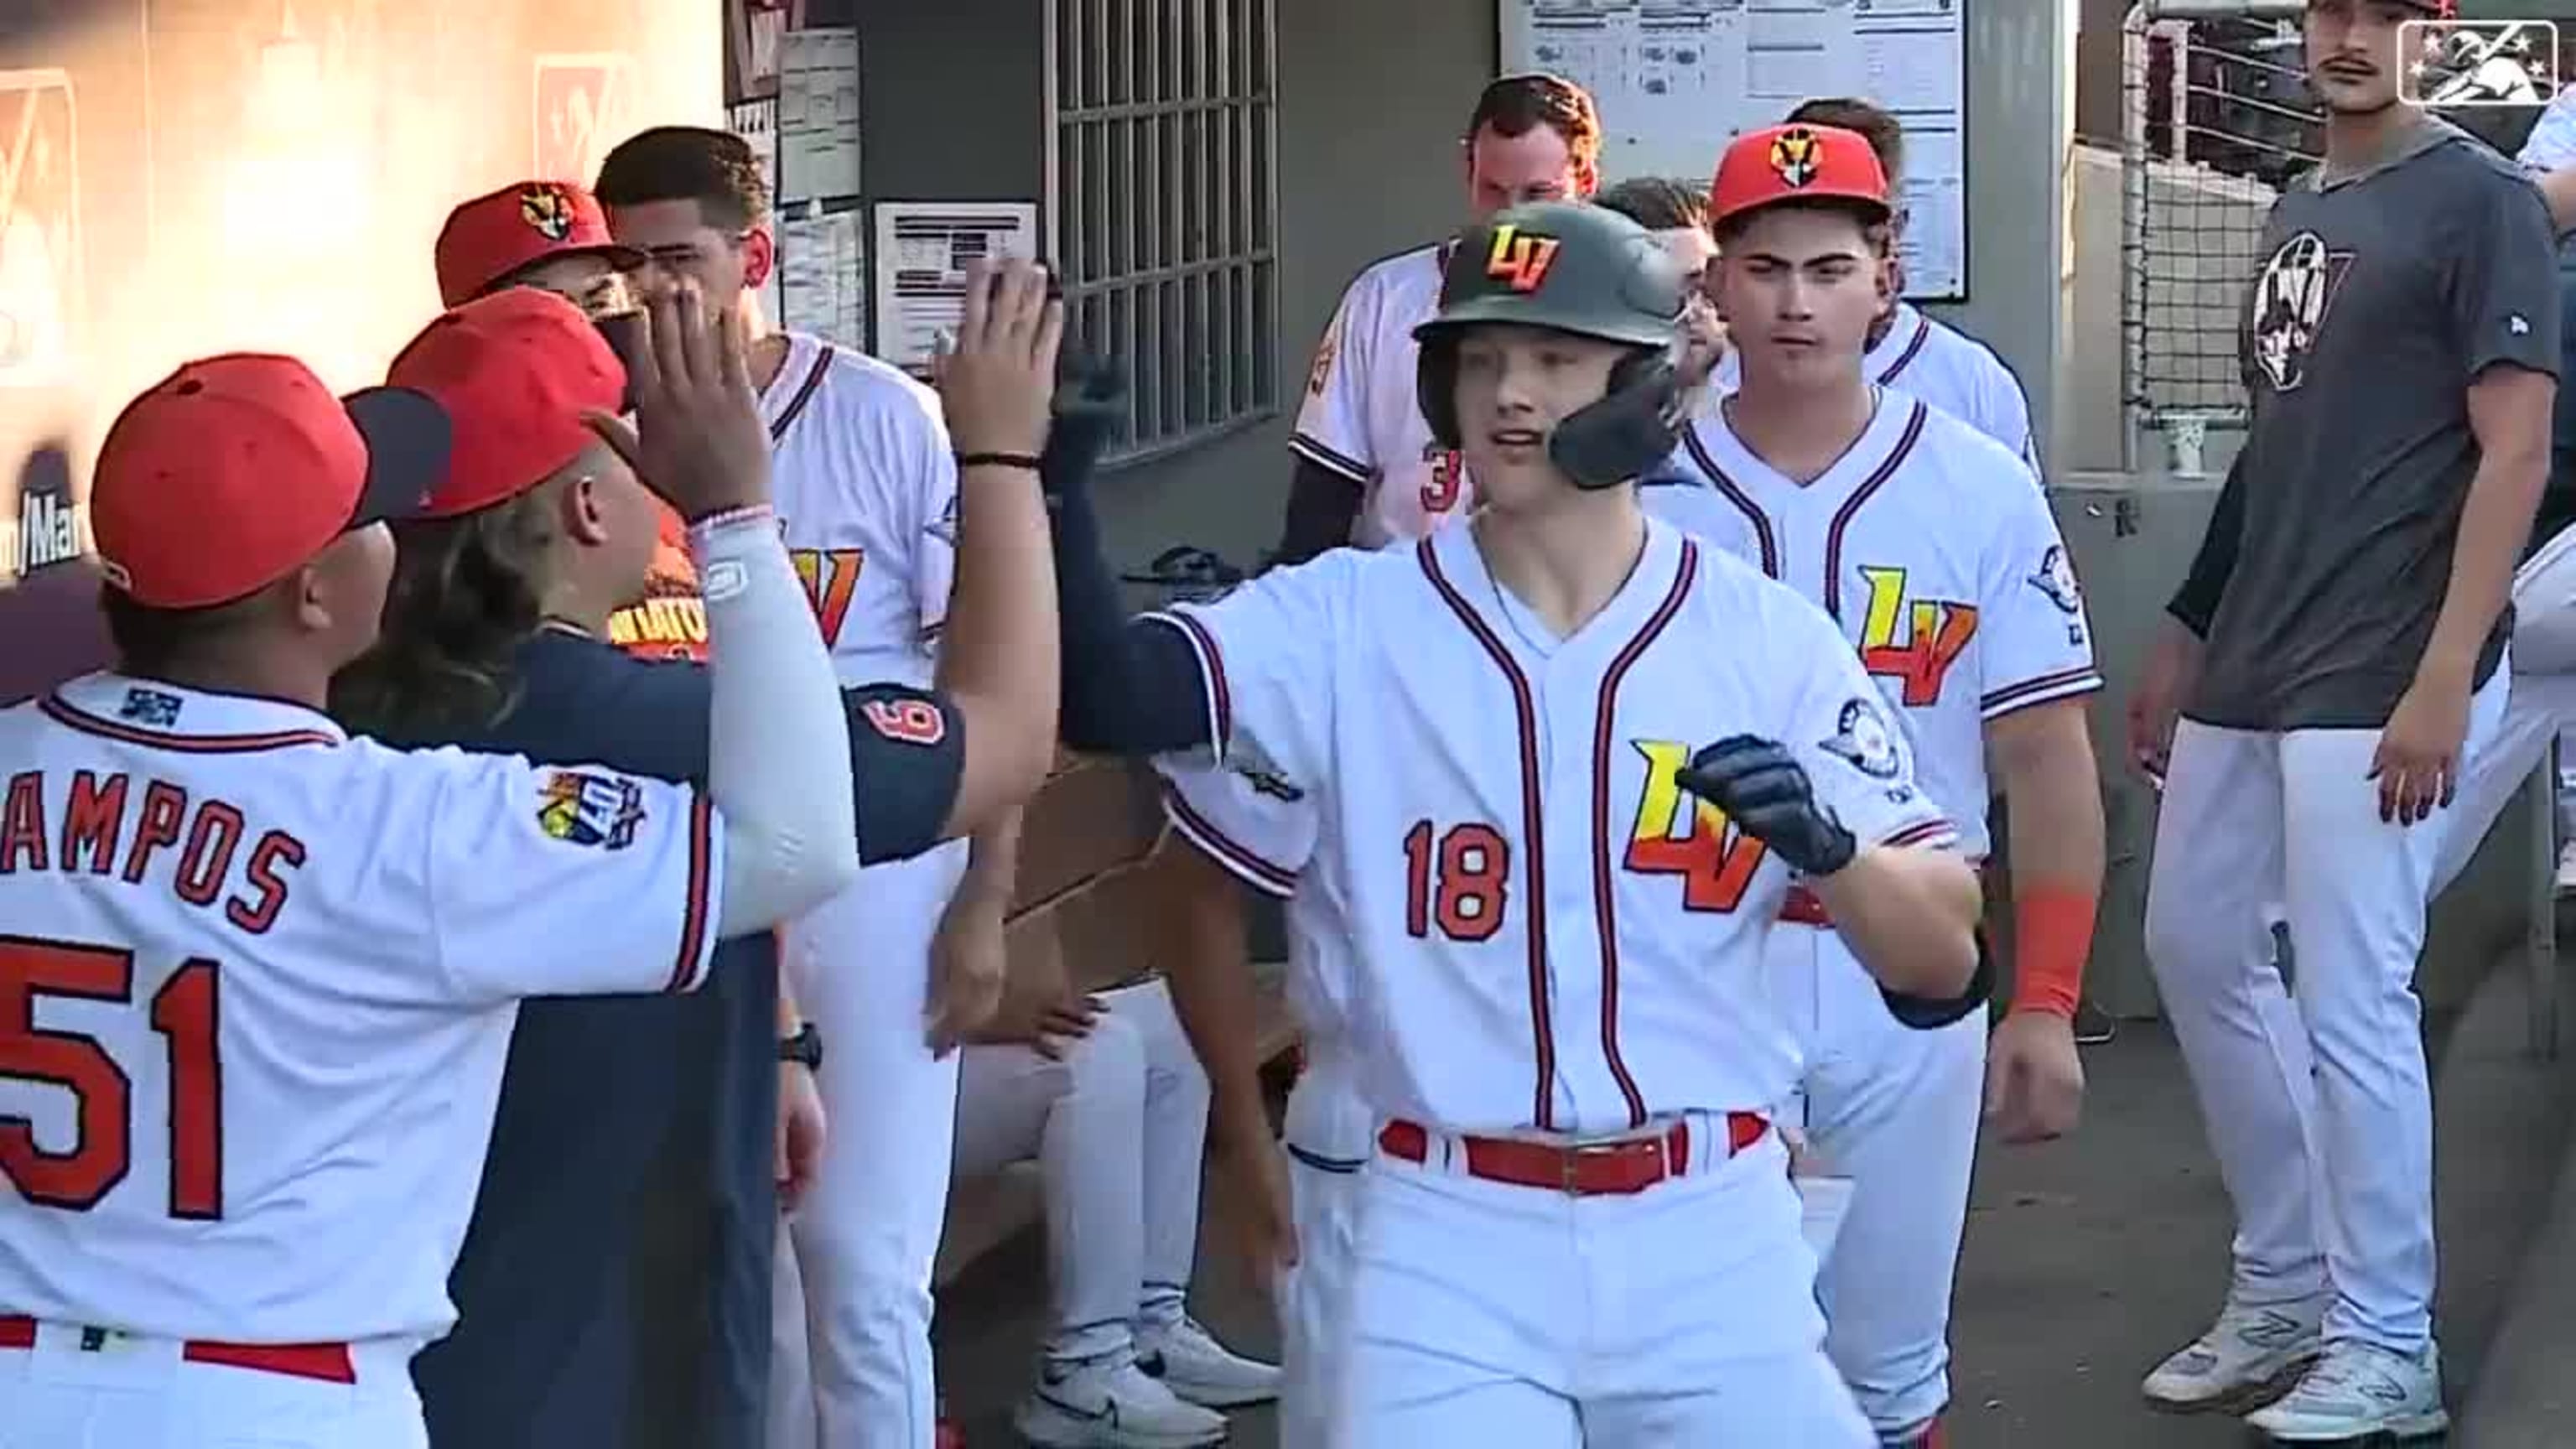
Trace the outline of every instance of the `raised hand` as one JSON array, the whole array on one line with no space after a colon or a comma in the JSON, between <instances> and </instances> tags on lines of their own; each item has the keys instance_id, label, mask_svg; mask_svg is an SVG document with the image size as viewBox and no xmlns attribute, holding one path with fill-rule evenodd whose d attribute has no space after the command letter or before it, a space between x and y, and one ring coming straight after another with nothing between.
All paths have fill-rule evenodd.
<instances>
[{"instance_id":1,"label":"raised hand","mask_svg":"<svg viewBox=\"0 0 2576 1449\"><path fill-rule=\"evenodd\" d=\"M1046 270L1021 258L976 262L967 269L963 315L954 342L936 361L936 380L953 445L960 454L993 454L1035 458L1045 446L1058 380L1058 358L1064 328L1063 302L1050 294Z\"/></svg>"},{"instance_id":2,"label":"raised hand","mask_svg":"<svg viewBox=\"0 0 2576 1449\"><path fill-rule=\"evenodd\" d=\"M634 469L647 485L691 521L730 510L767 504L770 498L771 444L749 373L747 327L738 309L708 307L694 282L684 279L647 289L629 364L633 424L595 412L583 420Z\"/></svg>"}]
</instances>

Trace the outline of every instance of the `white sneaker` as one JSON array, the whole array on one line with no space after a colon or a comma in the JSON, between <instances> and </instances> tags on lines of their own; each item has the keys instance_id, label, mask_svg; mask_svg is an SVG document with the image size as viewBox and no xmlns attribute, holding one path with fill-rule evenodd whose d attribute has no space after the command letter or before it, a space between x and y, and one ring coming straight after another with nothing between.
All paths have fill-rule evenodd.
<instances>
[{"instance_id":1,"label":"white sneaker","mask_svg":"<svg viewBox=\"0 0 2576 1449\"><path fill-rule=\"evenodd\" d=\"M2242 1307L2231 1300L2209 1331L2159 1364L2143 1381L2142 1391L2151 1405L2168 1411L2243 1413L2279 1397L2322 1353L2323 1299L2302 1303Z\"/></svg>"},{"instance_id":2,"label":"white sneaker","mask_svg":"<svg viewBox=\"0 0 2576 1449\"><path fill-rule=\"evenodd\" d=\"M2443 1433L2450 1423L2442 1396L2437 1347L2431 1344L2412 1356L2372 1344L2339 1341L2331 1345L2285 1397L2247 1418L2247 1423L2281 1442L2341 1441L2379 1435L2408 1439Z\"/></svg>"},{"instance_id":3,"label":"white sneaker","mask_svg":"<svg viewBox=\"0 0 2576 1449\"><path fill-rule=\"evenodd\" d=\"M1178 1398L1215 1408L1232 1408L1273 1401L1280 1395L1281 1368L1237 1355L1225 1347L1193 1319L1185 1317L1166 1329L1139 1325L1136 1331L1138 1361L1145 1372L1159 1378Z\"/></svg>"},{"instance_id":4,"label":"white sneaker","mask_svg":"<svg viewBox=\"0 0 2576 1449\"><path fill-rule=\"evenodd\" d=\"M1036 1389L1014 1412L1014 1426L1029 1443L1049 1449L1194 1449L1224 1442L1229 1432L1224 1416L1182 1400L1161 1382L1143 1372L1134 1361L1123 1357L1076 1365L1047 1364Z\"/></svg>"},{"instance_id":5,"label":"white sneaker","mask_svg":"<svg viewBox=\"0 0 2576 1449\"><path fill-rule=\"evenodd\" d=\"M2576 841L2570 841L2559 853L2556 874L2556 889L2561 894L2576 893Z\"/></svg>"}]
</instances>

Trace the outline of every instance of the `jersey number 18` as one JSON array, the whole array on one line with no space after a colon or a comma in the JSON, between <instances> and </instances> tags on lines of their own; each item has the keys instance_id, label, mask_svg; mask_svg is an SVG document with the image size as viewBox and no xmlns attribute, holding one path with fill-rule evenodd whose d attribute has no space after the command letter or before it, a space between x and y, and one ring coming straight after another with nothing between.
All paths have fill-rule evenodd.
<instances>
[{"instance_id":1,"label":"jersey number 18","mask_svg":"<svg viewBox=\"0 0 2576 1449\"><path fill-rule=\"evenodd\" d=\"M38 1144L32 1122L24 1116L0 1115L0 1175L29 1203L73 1211L90 1211L129 1174L132 1158L132 1077L95 1036L37 1027L36 1006L44 996L132 1005L135 991L134 954L117 948L0 935L0 1079L66 1090L74 1103L76 1135L68 1151L49 1151ZM191 958L153 994L146 1008L152 1029L167 1041L169 1090L169 1215L175 1219L216 1220L222 1218L221 1089L218 1043L218 966L206 958Z\"/></svg>"}]
</instances>

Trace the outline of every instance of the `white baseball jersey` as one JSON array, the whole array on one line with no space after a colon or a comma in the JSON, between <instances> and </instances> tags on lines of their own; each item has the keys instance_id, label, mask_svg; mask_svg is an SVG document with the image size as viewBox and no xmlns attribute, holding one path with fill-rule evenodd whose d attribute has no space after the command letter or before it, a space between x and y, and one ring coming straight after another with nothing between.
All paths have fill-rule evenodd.
<instances>
[{"instance_id":1,"label":"white baseball jersey","mask_svg":"<svg viewBox=\"0 0 2576 1449\"><path fill-rule=\"evenodd\" d=\"M1164 808L1171 825L1203 852L1252 889L1285 902L1291 960L1285 988L1301 1029L1311 1036L1336 1035L1344 1029L1347 995L1339 905L1329 880L1309 876L1306 868L1315 850L1320 822L1311 795L1284 778L1240 760L1223 765L1168 757L1155 762L1165 781Z\"/></svg>"},{"instance_id":2,"label":"white baseball jersey","mask_svg":"<svg viewBox=\"0 0 2576 1449\"><path fill-rule=\"evenodd\" d=\"M1908 749L1833 623L1781 585L1656 521L1636 570L1606 608L1572 637L1558 641L1487 574L1473 529L1441 529L1412 549L1342 550L1256 578L1219 601L1158 614L1190 637L1209 679L1211 737L1225 757L1308 794L1319 816L1317 843L1299 884L1321 877L1339 897L1352 947L1349 1018L1365 1096L1379 1111L1449 1130L1605 1132L1683 1109L1765 1111L1790 1091L1797 1050L1764 993L1759 953L1790 885L1787 867L1676 783L1690 753L1722 736L1746 732L1786 743L1863 842L1948 840L1952 827L1914 782Z\"/></svg>"},{"instance_id":3,"label":"white baseball jersey","mask_svg":"<svg viewBox=\"0 0 2576 1449\"><path fill-rule=\"evenodd\" d=\"M1365 490L1352 542L1370 548L1421 537L1451 518L1462 517L1472 508L1473 487L1457 454L1434 443L1418 404L1416 327L1435 316L1449 243L1403 253L1370 265L1349 285L1313 360L1290 447L1303 459L1352 479Z\"/></svg>"},{"instance_id":4,"label":"white baseball jersey","mask_svg":"<svg viewBox=\"0 0 2576 1449\"><path fill-rule=\"evenodd\" d=\"M451 750L400 752L347 736L322 715L282 703L94 674L0 717L0 1310L169 1338L282 1344L443 1335L455 1317L445 1289L480 1179L517 1002L524 996L692 990L706 970L719 912L722 836L706 799L679 785Z\"/></svg>"},{"instance_id":5,"label":"white baseball jersey","mask_svg":"<svg viewBox=\"0 0 2576 1449\"><path fill-rule=\"evenodd\" d=\"M2576 164L2576 91L2560 90L2549 102L2535 122L2516 158L2525 169L2537 173L2545 172Z\"/></svg>"},{"instance_id":6,"label":"white baseball jersey","mask_svg":"<svg viewBox=\"0 0 2576 1449\"><path fill-rule=\"evenodd\" d=\"M1925 314L1910 303L1898 301L1889 330L1864 354L1864 373L1878 385L1895 388L1923 400L1965 422L2019 456L2035 481L2040 464L2026 396L2015 375L1988 346ZM1720 365L1714 380L1721 391L1734 392L1740 382L1740 357L1731 351Z\"/></svg>"},{"instance_id":7,"label":"white baseball jersey","mask_svg":"<svg viewBox=\"0 0 2576 1449\"><path fill-rule=\"evenodd\" d=\"M1801 486L1757 458L1719 417L1696 424L1684 443L1698 478L1641 490L1650 511L1692 534L1712 541L1826 608L1889 704L1899 710L1917 752L1922 784L1959 826L1964 849L1981 858L1989 848L1984 722L2021 709L2101 689L2080 592L2053 516L2019 460L1964 422L1922 401L1882 389L1876 415L1858 441L1822 476Z\"/></svg>"},{"instance_id":8,"label":"white baseball jersey","mask_svg":"<svg viewBox=\"0 0 2576 1449\"><path fill-rule=\"evenodd\" d=\"M925 687L931 680L934 641L947 609L954 568L957 480L954 459L936 393L887 363L799 334L790 334L788 357L760 401L774 439L776 505L792 560L811 597L838 675L845 684L890 681Z\"/></svg>"}]
</instances>

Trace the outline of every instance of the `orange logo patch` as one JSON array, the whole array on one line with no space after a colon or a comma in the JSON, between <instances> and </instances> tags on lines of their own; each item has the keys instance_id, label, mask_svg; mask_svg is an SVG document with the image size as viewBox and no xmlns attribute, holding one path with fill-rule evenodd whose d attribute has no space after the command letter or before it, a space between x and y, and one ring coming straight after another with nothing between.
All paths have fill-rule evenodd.
<instances>
[{"instance_id":1,"label":"orange logo patch","mask_svg":"<svg viewBox=\"0 0 2576 1449\"><path fill-rule=\"evenodd\" d=\"M1506 224L1496 229L1486 268L1486 275L1519 294L1535 293L1542 286L1560 249L1557 239L1522 232L1517 225Z\"/></svg>"}]
</instances>

